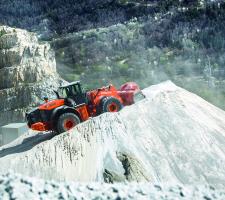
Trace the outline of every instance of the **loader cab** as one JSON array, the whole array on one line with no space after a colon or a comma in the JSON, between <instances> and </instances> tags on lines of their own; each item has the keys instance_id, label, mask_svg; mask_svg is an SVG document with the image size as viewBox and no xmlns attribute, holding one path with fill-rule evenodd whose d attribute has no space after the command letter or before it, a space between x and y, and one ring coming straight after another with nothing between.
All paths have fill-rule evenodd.
<instances>
[{"instance_id":1,"label":"loader cab","mask_svg":"<svg viewBox=\"0 0 225 200\"><path fill-rule=\"evenodd\" d=\"M75 101L76 105L85 104L87 103L87 100L85 92L84 92L80 82L78 81L76 81L60 87L59 88L57 92L58 94L58 98L69 99L71 99Z\"/></svg>"}]
</instances>

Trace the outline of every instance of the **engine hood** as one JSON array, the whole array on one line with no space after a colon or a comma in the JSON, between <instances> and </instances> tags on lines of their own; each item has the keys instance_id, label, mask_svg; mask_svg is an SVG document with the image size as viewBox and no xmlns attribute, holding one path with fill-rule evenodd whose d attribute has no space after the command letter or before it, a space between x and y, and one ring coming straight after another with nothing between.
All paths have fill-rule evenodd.
<instances>
[{"instance_id":1,"label":"engine hood","mask_svg":"<svg viewBox=\"0 0 225 200\"><path fill-rule=\"evenodd\" d=\"M38 107L40 111L41 110L51 110L60 106L64 105L64 99L58 99L49 101L48 102L43 104Z\"/></svg>"}]
</instances>

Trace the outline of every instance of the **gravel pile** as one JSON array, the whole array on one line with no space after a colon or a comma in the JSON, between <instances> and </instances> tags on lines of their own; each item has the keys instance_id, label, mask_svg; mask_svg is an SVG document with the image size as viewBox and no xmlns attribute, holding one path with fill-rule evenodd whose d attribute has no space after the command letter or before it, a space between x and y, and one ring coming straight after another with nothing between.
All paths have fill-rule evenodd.
<instances>
[{"instance_id":1,"label":"gravel pile","mask_svg":"<svg viewBox=\"0 0 225 200\"><path fill-rule=\"evenodd\" d=\"M168 185L144 183L104 184L106 183L83 183L63 182L45 181L40 179L34 178L25 177L21 175L10 173L0 176L0 199L4 200L11 199L23 200L26 199L40 199L45 200L55 199L72 200L91 199L95 200L106 199L113 199L117 200L126 199L141 199L145 200L149 199L154 200L166 200L179 199L186 200L195 199L200 200L221 199L225 199L225 192L219 189L215 189L214 187L210 186L200 186L196 187L190 186Z\"/></svg>"},{"instance_id":2,"label":"gravel pile","mask_svg":"<svg viewBox=\"0 0 225 200\"><path fill-rule=\"evenodd\" d=\"M225 112L209 103L196 95L176 86L171 82L166 82L152 86L143 90L147 98L131 106L126 107L117 113L107 113L91 119L77 126L68 132L58 135L54 135L51 133L40 133L32 132L23 136L7 146L3 146L0 150L0 174L10 171L30 177L34 177L55 181L92 182L106 183L143 182L154 184L162 184L166 183L182 185L211 185L217 188L225 185ZM130 192L133 196L136 192ZM151 187L148 183L146 188ZM120 187L130 187L125 185Z\"/></svg>"}]
</instances>

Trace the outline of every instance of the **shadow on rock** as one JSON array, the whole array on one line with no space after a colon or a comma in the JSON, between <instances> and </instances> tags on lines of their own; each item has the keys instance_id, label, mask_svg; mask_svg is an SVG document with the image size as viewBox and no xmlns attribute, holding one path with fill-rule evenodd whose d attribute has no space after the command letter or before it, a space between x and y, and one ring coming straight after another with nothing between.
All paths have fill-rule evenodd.
<instances>
[{"instance_id":1,"label":"shadow on rock","mask_svg":"<svg viewBox=\"0 0 225 200\"><path fill-rule=\"evenodd\" d=\"M40 133L37 134L37 135L29 137L24 139L22 143L15 146L10 147L0 150L0 158L11 154L24 152L29 150L36 146L37 145L43 142L51 139L56 136L56 134L52 132L44 134Z\"/></svg>"}]
</instances>

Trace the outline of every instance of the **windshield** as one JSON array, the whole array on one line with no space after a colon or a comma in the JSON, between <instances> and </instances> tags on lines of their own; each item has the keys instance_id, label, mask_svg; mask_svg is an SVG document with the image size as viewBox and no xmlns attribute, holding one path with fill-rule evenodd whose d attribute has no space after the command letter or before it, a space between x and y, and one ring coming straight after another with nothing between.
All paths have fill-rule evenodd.
<instances>
[{"instance_id":1,"label":"windshield","mask_svg":"<svg viewBox=\"0 0 225 200\"><path fill-rule=\"evenodd\" d=\"M66 87L62 87L58 89L59 98L73 98L73 97L78 95L82 93L82 91L79 85L70 85Z\"/></svg>"},{"instance_id":2,"label":"windshield","mask_svg":"<svg viewBox=\"0 0 225 200\"><path fill-rule=\"evenodd\" d=\"M67 92L68 88L60 88L56 91L58 92L60 98L67 98Z\"/></svg>"}]
</instances>

